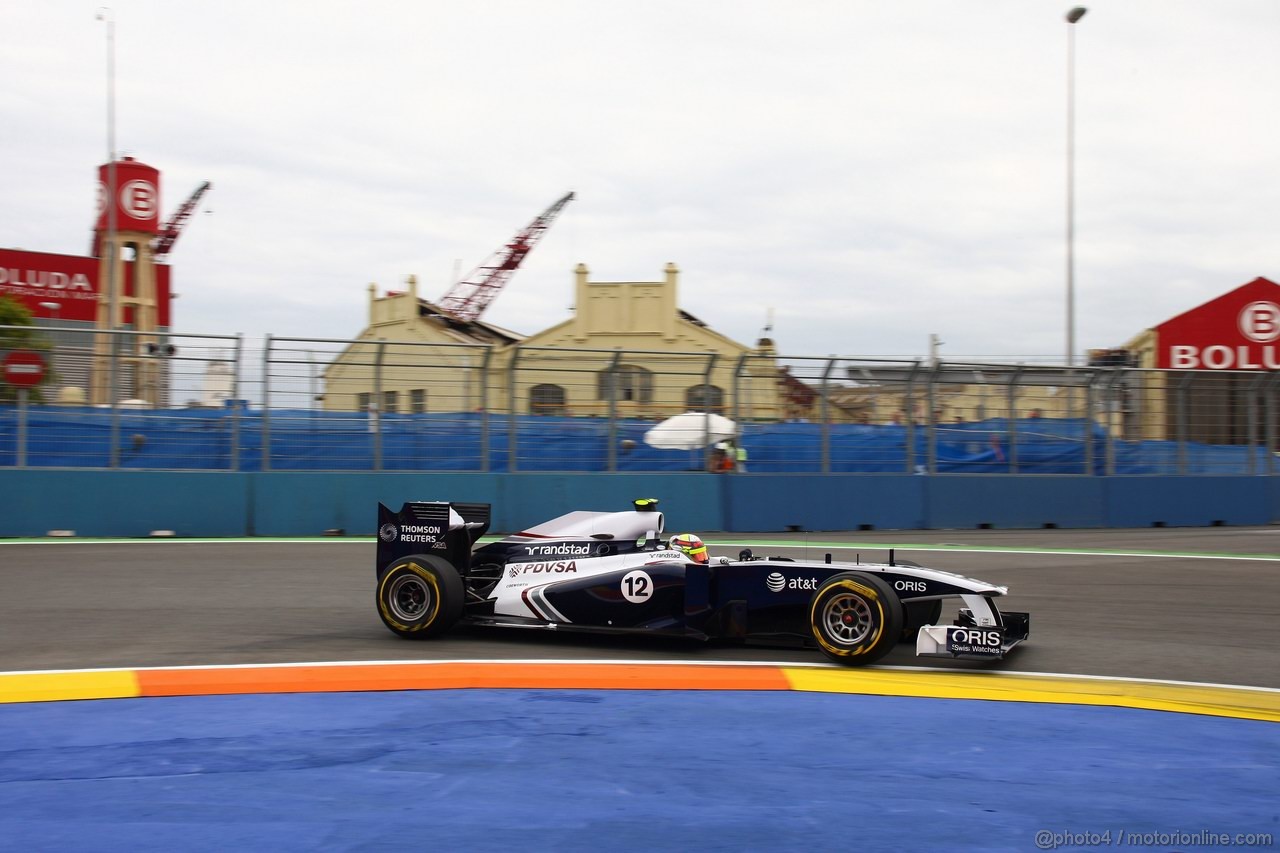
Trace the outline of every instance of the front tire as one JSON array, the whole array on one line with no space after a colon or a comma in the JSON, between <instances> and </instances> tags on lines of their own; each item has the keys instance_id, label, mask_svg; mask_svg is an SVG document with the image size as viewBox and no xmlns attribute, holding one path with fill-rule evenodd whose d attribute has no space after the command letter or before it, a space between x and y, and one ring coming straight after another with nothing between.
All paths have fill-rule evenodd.
<instances>
[{"instance_id":1,"label":"front tire","mask_svg":"<svg viewBox=\"0 0 1280 853\"><path fill-rule=\"evenodd\" d=\"M819 649L831 659L843 665L854 666L868 665L880 659L896 645L902 633L903 616L902 605L892 590L882 579L870 574L850 572L834 575L819 586L810 604L810 628Z\"/></svg>"},{"instance_id":2,"label":"front tire","mask_svg":"<svg viewBox=\"0 0 1280 853\"><path fill-rule=\"evenodd\" d=\"M463 610L464 592L461 579L455 568L442 558L432 555L413 555L396 560L383 574L376 589L376 601L380 618L391 631L404 638L421 639L437 636L452 627L459 619Z\"/></svg>"}]
</instances>

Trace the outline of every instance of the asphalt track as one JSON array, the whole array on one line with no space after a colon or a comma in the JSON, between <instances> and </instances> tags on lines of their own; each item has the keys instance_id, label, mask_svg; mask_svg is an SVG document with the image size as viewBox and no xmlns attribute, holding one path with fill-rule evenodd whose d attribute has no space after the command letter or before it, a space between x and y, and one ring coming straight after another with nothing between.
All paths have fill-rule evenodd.
<instances>
[{"instance_id":1,"label":"asphalt track","mask_svg":"<svg viewBox=\"0 0 1280 853\"><path fill-rule=\"evenodd\" d=\"M1131 846L1189 850L1232 844L1272 848L1280 822L1274 799L1280 714L1276 690L1008 673L1015 670L1276 687L1280 678L1269 630L1280 608L1280 539L1262 530L923 532L780 537L750 544L760 554L881 560L891 545L899 557L1008 584L1010 608L1032 611L1032 641L1001 667L918 662L904 646L879 667L857 670L826 666L816 652L548 633L463 630L429 643L400 641L383 628L373 609L372 542L0 542L0 847L28 850L425 849L671 850L956 849L1013 850ZM713 554L736 554L742 537L710 536ZM1000 669L993 677L944 670Z\"/></svg>"},{"instance_id":2,"label":"asphalt track","mask_svg":"<svg viewBox=\"0 0 1280 853\"><path fill-rule=\"evenodd\" d=\"M372 540L186 542L157 540L110 542L0 542L0 671L334 661L487 660L532 659L821 662L816 651L470 628L427 642L400 641L381 625L373 607ZM753 537L707 534L713 555L733 554L748 544L759 554L833 556L838 559L883 559L889 546L902 558L1010 586L1006 607L1032 613L1032 638L997 668L1027 672L1064 673L1280 687L1280 658L1273 629L1280 620L1280 527L1137 530L910 531ZM993 665L915 658L911 647L902 646L882 662L887 665L983 669Z\"/></svg>"}]
</instances>

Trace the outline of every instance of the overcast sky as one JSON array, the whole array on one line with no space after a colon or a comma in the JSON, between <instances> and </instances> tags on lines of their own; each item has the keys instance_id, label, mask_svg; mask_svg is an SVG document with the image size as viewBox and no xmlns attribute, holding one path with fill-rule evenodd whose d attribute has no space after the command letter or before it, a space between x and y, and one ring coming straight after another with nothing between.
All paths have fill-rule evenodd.
<instances>
[{"instance_id":1,"label":"overcast sky","mask_svg":"<svg viewBox=\"0 0 1280 853\"><path fill-rule=\"evenodd\" d=\"M658 280L668 260L680 266L680 306L736 340L754 342L772 308L774 340L790 355L923 355L936 332L943 356L1064 356L1065 343L1067 4L1036 0L917 0L600 2L152 2L117 0L116 19L117 149L161 169L166 217L205 179L214 187L172 253L176 331L350 338L367 323L367 284L395 290L416 273L423 297L434 299L565 192L578 193L483 319L528 335L568 317L576 262L602 281ZM1279 0L1100 0L1076 27L1076 350L1111 345L1260 275L1280 281L1280 19ZM7 163L0 214L0 246L69 254L86 253L94 214L96 168L107 156L106 29L93 2L0 3L0 151Z\"/></svg>"}]
</instances>

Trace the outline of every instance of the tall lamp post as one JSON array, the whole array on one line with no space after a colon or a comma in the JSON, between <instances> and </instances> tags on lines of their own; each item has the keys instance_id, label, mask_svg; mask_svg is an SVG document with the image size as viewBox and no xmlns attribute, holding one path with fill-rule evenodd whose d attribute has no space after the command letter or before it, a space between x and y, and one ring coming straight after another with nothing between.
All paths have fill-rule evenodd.
<instances>
[{"instance_id":1,"label":"tall lamp post","mask_svg":"<svg viewBox=\"0 0 1280 853\"><path fill-rule=\"evenodd\" d=\"M119 419L117 387L118 377L118 346L117 321L119 284L117 280L116 217L117 193L116 164L115 91L115 13L110 7L100 7L95 19L105 22L107 42L107 110L108 176L106 192L107 238L104 249L107 259L107 280L109 352L107 379L107 398L111 406L112 416L110 468L119 467Z\"/></svg>"},{"instance_id":2,"label":"tall lamp post","mask_svg":"<svg viewBox=\"0 0 1280 853\"><path fill-rule=\"evenodd\" d=\"M1069 10L1065 16L1068 27L1067 56L1067 213L1066 236L1066 343L1065 362L1067 367L1073 366L1075 349L1074 241L1074 107L1075 50L1074 39L1075 25L1087 12L1087 8L1078 6Z\"/></svg>"}]
</instances>

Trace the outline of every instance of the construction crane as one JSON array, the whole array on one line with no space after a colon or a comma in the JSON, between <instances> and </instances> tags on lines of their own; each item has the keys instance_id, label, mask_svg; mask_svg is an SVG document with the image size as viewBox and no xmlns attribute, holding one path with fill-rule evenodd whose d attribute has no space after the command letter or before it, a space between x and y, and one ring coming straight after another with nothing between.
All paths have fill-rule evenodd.
<instances>
[{"instance_id":1,"label":"construction crane","mask_svg":"<svg viewBox=\"0 0 1280 853\"><path fill-rule=\"evenodd\" d=\"M211 183L206 181L199 186L179 208L162 228L152 242L152 249L153 257L157 260L161 260L170 252L190 217L194 212L201 198L211 187Z\"/></svg>"},{"instance_id":2,"label":"construction crane","mask_svg":"<svg viewBox=\"0 0 1280 853\"><path fill-rule=\"evenodd\" d=\"M453 285L438 303L439 307L461 320L475 322L494 299L563 208L575 197L573 192L569 192L537 217L511 240L465 277Z\"/></svg>"}]
</instances>

